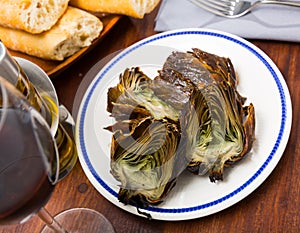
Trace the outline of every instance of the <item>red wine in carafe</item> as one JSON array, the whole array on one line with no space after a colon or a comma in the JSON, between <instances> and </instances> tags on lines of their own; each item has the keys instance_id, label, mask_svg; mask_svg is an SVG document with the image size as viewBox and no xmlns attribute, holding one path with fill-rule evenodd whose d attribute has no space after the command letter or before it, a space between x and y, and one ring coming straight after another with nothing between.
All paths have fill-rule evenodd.
<instances>
[{"instance_id":1,"label":"red wine in carafe","mask_svg":"<svg viewBox=\"0 0 300 233\"><path fill-rule=\"evenodd\" d=\"M42 207L46 204L54 187L50 180L51 164L55 158L55 151L50 133L47 128L43 128L39 123L34 124L36 128L35 132L30 112L24 111L17 109L9 109L6 116L1 115L4 120L0 130L0 224L20 223L28 219L31 215L36 213ZM42 143L37 143L37 136L39 139ZM0 115L3 113L0 108Z\"/></svg>"}]
</instances>

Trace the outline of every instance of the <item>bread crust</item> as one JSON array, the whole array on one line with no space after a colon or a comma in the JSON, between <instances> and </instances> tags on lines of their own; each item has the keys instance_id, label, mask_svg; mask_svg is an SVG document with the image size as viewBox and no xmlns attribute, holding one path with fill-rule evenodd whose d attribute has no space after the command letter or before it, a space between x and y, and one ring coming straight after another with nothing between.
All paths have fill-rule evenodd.
<instances>
[{"instance_id":1,"label":"bread crust","mask_svg":"<svg viewBox=\"0 0 300 233\"><path fill-rule=\"evenodd\" d=\"M67 57L70 56L82 48L90 45L94 39L98 37L103 28L103 25L99 18L85 11L72 7L68 7L65 13L57 23L48 31L38 34L33 34L23 31L0 26L0 38L6 47L12 50L19 51L27 54L45 59L54 60L62 60Z\"/></svg>"},{"instance_id":2,"label":"bread crust","mask_svg":"<svg viewBox=\"0 0 300 233\"><path fill-rule=\"evenodd\" d=\"M23 30L32 33L40 33L44 31L49 30L59 19L63 15L67 8L69 0L12 0L0 0L0 25L6 27Z\"/></svg>"},{"instance_id":3,"label":"bread crust","mask_svg":"<svg viewBox=\"0 0 300 233\"><path fill-rule=\"evenodd\" d=\"M160 1L161 0L70 0L70 5L72 5L79 8L90 11L106 13L115 14L121 14L137 18L143 18L145 14L149 13L157 6Z\"/></svg>"}]
</instances>

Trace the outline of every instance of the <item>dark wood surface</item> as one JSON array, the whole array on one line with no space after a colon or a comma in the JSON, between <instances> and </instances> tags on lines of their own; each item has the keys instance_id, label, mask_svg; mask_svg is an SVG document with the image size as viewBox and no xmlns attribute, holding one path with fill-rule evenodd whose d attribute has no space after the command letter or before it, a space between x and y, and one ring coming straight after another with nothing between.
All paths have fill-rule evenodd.
<instances>
[{"instance_id":1,"label":"dark wood surface","mask_svg":"<svg viewBox=\"0 0 300 233\"><path fill-rule=\"evenodd\" d=\"M106 216L113 224L117 233L163 233L210 232L214 233L227 232L284 232L291 233L300 231L300 184L299 180L300 164L300 127L299 123L300 115L300 43L295 43L253 40L251 41L265 52L277 65L285 78L289 88L293 105L293 123L290 138L284 154L279 163L266 181L247 197L238 203L220 212L206 217L190 220L173 222L169 221L151 221L126 212L110 203L95 190L85 175L79 163L67 177L59 183L46 207L52 214L56 214L66 209L77 207L87 207L97 210ZM57 76L52 78L60 100L68 109L72 110L76 92L85 74L95 63L111 53L125 48L139 40L154 34L154 21L157 9L142 20L123 17L101 43L77 62ZM0 227L0 233L6 233L34 233L39 232L43 224L38 217L34 217L22 225Z\"/></svg>"}]
</instances>

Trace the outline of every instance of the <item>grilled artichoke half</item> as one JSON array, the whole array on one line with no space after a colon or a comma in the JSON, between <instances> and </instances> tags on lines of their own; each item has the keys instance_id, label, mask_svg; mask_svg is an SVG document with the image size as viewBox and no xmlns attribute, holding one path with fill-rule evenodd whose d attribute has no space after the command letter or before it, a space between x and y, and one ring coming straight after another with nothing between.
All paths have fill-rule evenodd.
<instances>
[{"instance_id":1,"label":"grilled artichoke half","mask_svg":"<svg viewBox=\"0 0 300 233\"><path fill-rule=\"evenodd\" d=\"M115 120L115 124L105 128L113 132L111 151L111 174L120 182L119 199L122 203L134 205L139 208L144 208L150 205L156 205L162 202L175 185L177 177L187 168L195 174L204 174L208 173L211 181L223 180L223 168L240 159L251 149L254 138L255 118L253 105L244 106L245 100L237 91L237 79L232 65L229 59L210 54L194 48L191 53L173 52L167 59L163 67L156 78L152 80L148 77L138 68L127 69L120 76L117 86L110 88L108 92L107 110Z\"/></svg>"},{"instance_id":2,"label":"grilled artichoke half","mask_svg":"<svg viewBox=\"0 0 300 233\"><path fill-rule=\"evenodd\" d=\"M190 96L190 102L199 119L199 125L197 133L190 137L194 137L192 158L188 168L191 172L201 175L208 172L211 181L222 180L224 167L232 164L236 161L241 159L251 148L254 140L255 120L254 104L249 104L249 106L244 106L246 99L241 96L236 89L238 82L233 66L230 59L214 55L203 51L199 49L193 49L193 51L188 53L174 53L168 57L160 74L160 78L175 85L180 87L183 92ZM190 120L193 114L185 114L186 121ZM206 99L201 102L198 97ZM202 111L197 110L202 108Z\"/></svg>"},{"instance_id":3,"label":"grilled artichoke half","mask_svg":"<svg viewBox=\"0 0 300 233\"><path fill-rule=\"evenodd\" d=\"M179 89L177 92L172 85L161 80L156 81L149 78L137 68L128 69L121 75L117 86L109 89L107 111L117 120L114 125L107 127L107 129L113 132L111 151L111 174L121 183L119 193L119 200L124 203L133 205L139 208L146 208L149 204L154 205L160 204L174 186L177 178L180 173L185 170L190 160L186 155L190 155L191 145L187 145L188 141L182 140L180 123L179 119L181 115L186 115L182 111L178 111L175 107L183 106L190 99L186 98L179 98L182 94ZM163 92L168 96L168 101L174 102L173 107L156 95L154 91Z\"/></svg>"}]
</instances>

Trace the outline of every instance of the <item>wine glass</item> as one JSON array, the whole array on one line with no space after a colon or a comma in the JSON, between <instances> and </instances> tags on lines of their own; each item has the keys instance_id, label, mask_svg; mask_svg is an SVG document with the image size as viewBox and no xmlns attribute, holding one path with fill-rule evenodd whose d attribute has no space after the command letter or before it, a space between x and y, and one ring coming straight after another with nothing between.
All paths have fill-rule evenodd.
<instances>
[{"instance_id":1,"label":"wine glass","mask_svg":"<svg viewBox=\"0 0 300 233\"><path fill-rule=\"evenodd\" d=\"M37 214L47 224L41 232L71 232L84 233L94 232L105 232L110 233L114 232L112 225L99 213L93 210L82 208L76 208L65 211L58 215L58 220L52 217L44 207L51 195L59 176L59 167L57 146L47 123L38 111L30 105L25 97L11 84L0 76L0 185L0 224L5 224L22 223L28 220L32 215Z\"/></svg>"}]
</instances>

